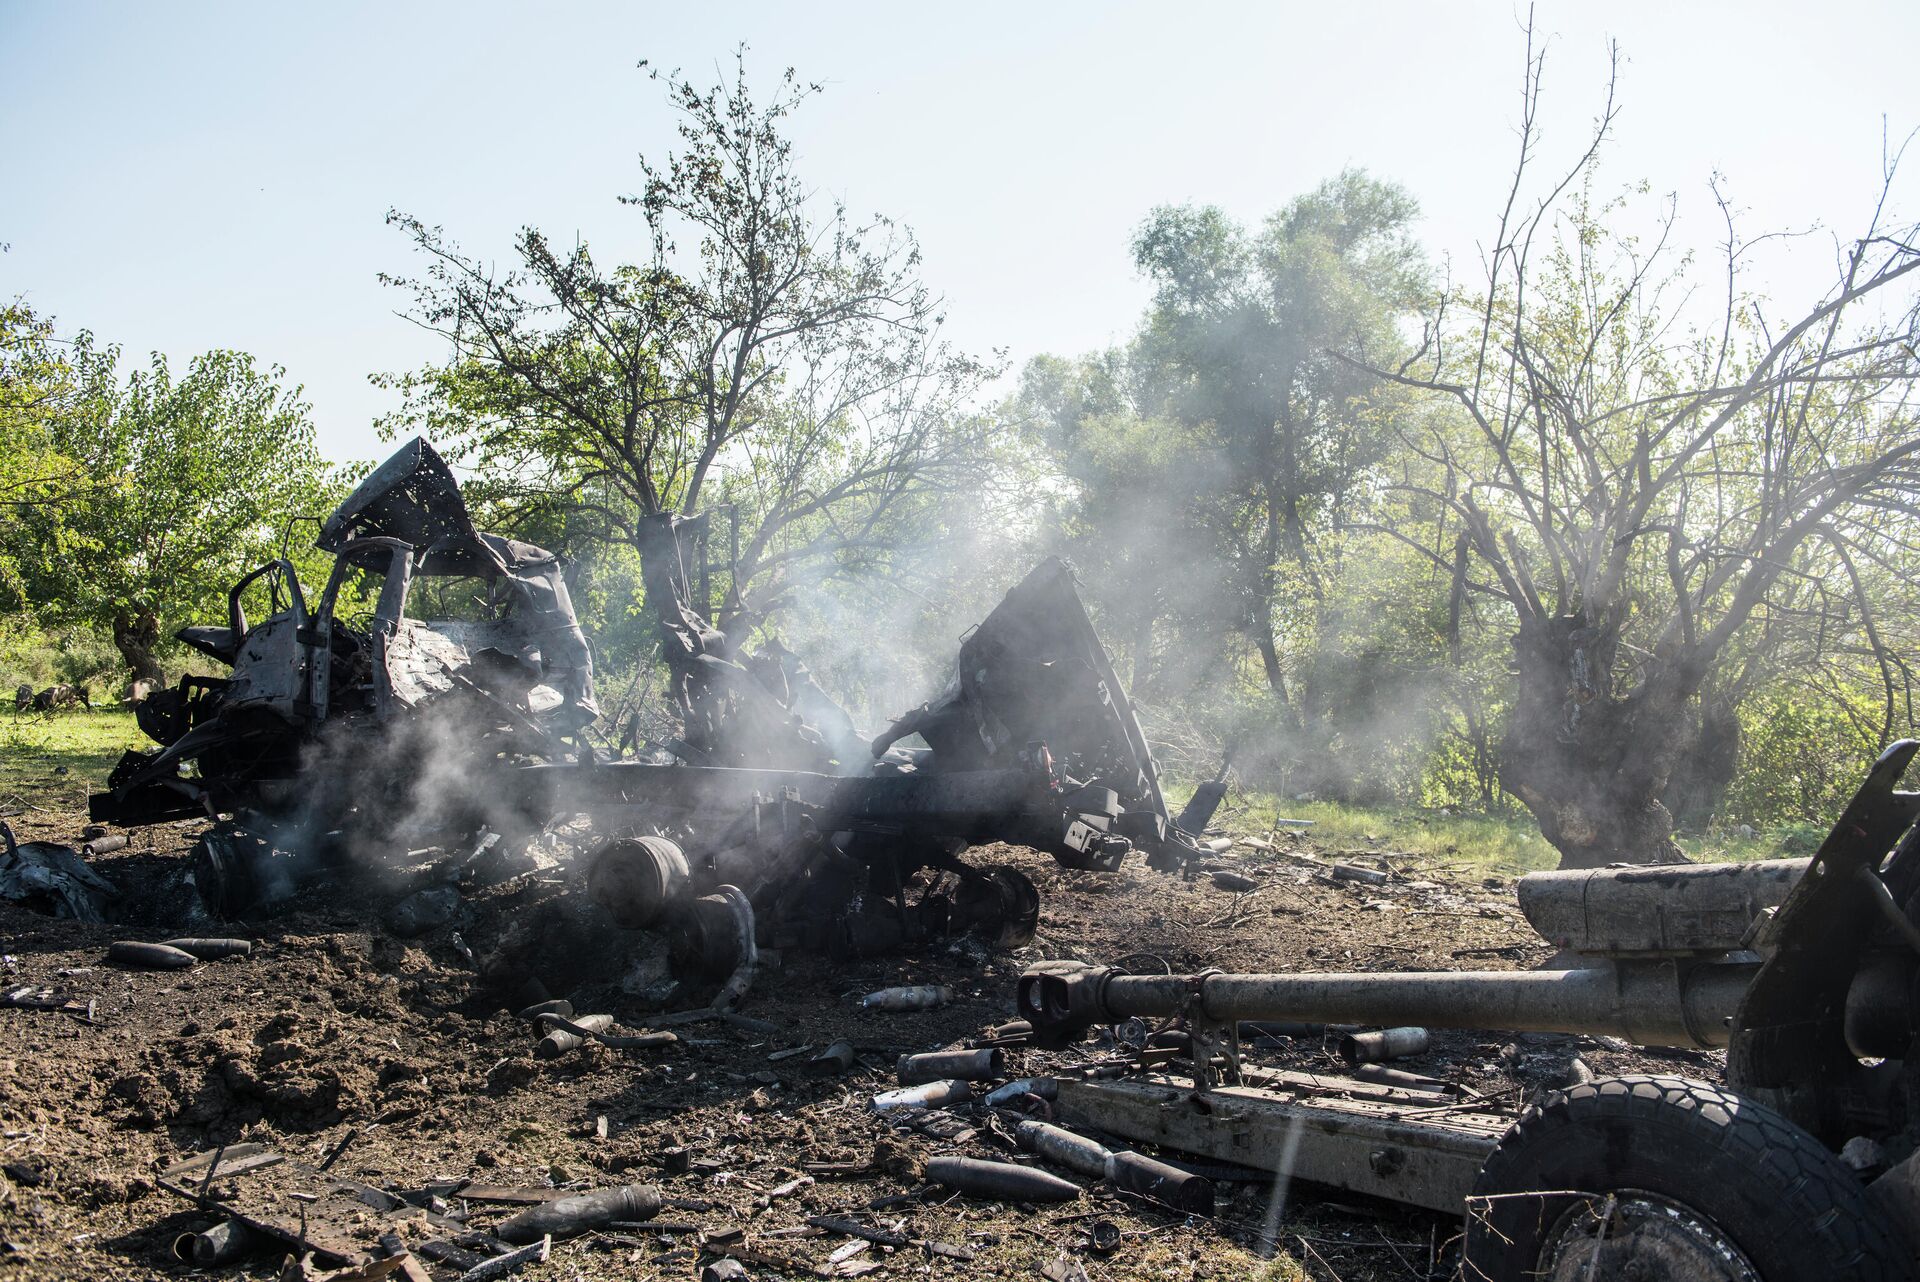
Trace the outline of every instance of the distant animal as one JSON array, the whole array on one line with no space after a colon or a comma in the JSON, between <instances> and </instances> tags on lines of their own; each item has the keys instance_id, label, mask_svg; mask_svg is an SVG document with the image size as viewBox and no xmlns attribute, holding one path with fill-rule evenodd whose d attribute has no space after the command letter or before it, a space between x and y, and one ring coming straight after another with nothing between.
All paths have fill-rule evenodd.
<instances>
[{"instance_id":1,"label":"distant animal","mask_svg":"<svg viewBox=\"0 0 1920 1282\"><path fill-rule=\"evenodd\" d=\"M91 697L85 687L62 683L47 688L31 696L30 707L32 711L49 715L56 710L77 705L84 706L88 711L92 711ZM20 693L16 692L16 704Z\"/></svg>"},{"instance_id":2,"label":"distant animal","mask_svg":"<svg viewBox=\"0 0 1920 1282\"><path fill-rule=\"evenodd\" d=\"M23 683L17 687L14 697L15 712L25 713L29 708L35 694L31 685Z\"/></svg>"}]
</instances>

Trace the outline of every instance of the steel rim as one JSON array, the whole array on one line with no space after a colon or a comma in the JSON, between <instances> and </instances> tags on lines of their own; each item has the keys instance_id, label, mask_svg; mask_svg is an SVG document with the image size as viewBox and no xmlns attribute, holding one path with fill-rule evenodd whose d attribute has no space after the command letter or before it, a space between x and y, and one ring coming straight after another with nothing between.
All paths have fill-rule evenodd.
<instances>
[{"instance_id":1,"label":"steel rim","mask_svg":"<svg viewBox=\"0 0 1920 1282\"><path fill-rule=\"evenodd\" d=\"M1679 1201L1651 1192L1627 1189L1604 1195L1581 1196L1558 1219L1546 1237L1537 1275L1547 1282L1583 1282L1590 1278L1612 1278L1627 1282L1764 1282L1740 1248L1714 1222Z\"/></svg>"}]
</instances>

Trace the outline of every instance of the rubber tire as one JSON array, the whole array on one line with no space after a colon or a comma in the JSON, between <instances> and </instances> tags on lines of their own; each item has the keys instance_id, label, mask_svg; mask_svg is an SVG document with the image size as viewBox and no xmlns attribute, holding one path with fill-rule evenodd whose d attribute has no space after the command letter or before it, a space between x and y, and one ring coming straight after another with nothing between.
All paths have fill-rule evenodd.
<instances>
[{"instance_id":1,"label":"rubber tire","mask_svg":"<svg viewBox=\"0 0 1920 1282\"><path fill-rule=\"evenodd\" d=\"M1852 1282L1913 1282L1911 1259L1883 1214L1871 1205L1859 1180L1828 1149L1780 1114L1715 1086L1675 1076L1626 1076L1589 1082L1557 1093L1528 1111L1505 1135L1480 1172L1469 1204L1461 1276L1464 1282L1521 1282L1538 1276L1548 1231L1576 1198L1503 1196L1535 1190L1574 1190L1595 1195L1631 1188L1668 1198L1710 1221L1740 1249L1766 1282L1848 1279Z\"/></svg>"}]
</instances>

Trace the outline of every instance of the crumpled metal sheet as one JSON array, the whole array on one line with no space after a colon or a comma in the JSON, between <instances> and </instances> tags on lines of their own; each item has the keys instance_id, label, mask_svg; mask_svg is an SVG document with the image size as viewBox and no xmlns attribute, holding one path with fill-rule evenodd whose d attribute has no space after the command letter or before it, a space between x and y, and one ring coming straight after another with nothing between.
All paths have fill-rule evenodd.
<instances>
[{"instance_id":1,"label":"crumpled metal sheet","mask_svg":"<svg viewBox=\"0 0 1920 1282\"><path fill-rule=\"evenodd\" d=\"M105 921L105 901L119 894L113 885L89 868L72 848L49 842L17 843L10 827L0 822L0 836L4 836L4 850L0 850L0 898L57 916L97 923Z\"/></svg>"}]
</instances>

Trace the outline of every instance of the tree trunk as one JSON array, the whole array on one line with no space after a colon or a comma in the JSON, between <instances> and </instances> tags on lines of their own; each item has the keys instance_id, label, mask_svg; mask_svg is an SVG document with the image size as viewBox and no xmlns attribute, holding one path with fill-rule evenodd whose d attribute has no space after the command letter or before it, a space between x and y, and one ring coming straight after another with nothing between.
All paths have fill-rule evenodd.
<instances>
[{"instance_id":1,"label":"tree trunk","mask_svg":"<svg viewBox=\"0 0 1920 1282\"><path fill-rule=\"evenodd\" d=\"M1533 812L1544 836L1560 851L1562 868L1589 868L1615 863L1671 863L1685 860L1673 840L1673 820L1661 800L1674 762L1690 748L1694 726L1687 707L1699 678L1658 658L1640 688L1627 697L1616 697L1610 685L1621 620L1576 615L1541 621L1527 620L1513 640L1518 669L1515 704L1501 747L1501 782Z\"/></svg>"},{"instance_id":2,"label":"tree trunk","mask_svg":"<svg viewBox=\"0 0 1920 1282\"><path fill-rule=\"evenodd\" d=\"M138 607L129 607L116 612L112 624L113 642L127 664L133 681L149 681L156 687L166 685L165 675L153 650L159 643L159 621L152 612Z\"/></svg>"},{"instance_id":3,"label":"tree trunk","mask_svg":"<svg viewBox=\"0 0 1920 1282\"><path fill-rule=\"evenodd\" d=\"M1271 693L1275 695L1283 709L1290 709L1288 692L1277 646L1270 632L1264 628L1258 628L1254 638L1262 663L1263 672Z\"/></svg>"},{"instance_id":4,"label":"tree trunk","mask_svg":"<svg viewBox=\"0 0 1920 1282\"><path fill-rule=\"evenodd\" d=\"M1674 763L1663 800L1672 816L1677 830L1692 833L1705 830L1721 810L1737 769L1740 745L1740 725L1733 709L1720 699L1702 697L1699 708L1693 749Z\"/></svg>"}]
</instances>

